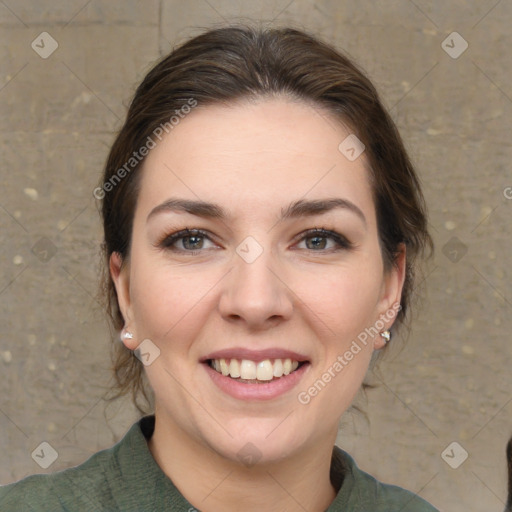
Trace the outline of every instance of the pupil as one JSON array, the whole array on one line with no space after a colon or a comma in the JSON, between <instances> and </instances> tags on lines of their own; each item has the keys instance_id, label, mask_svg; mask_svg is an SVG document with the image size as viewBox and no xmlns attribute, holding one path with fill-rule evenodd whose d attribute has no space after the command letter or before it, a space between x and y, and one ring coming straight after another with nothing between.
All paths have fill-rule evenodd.
<instances>
[{"instance_id":1,"label":"pupil","mask_svg":"<svg viewBox=\"0 0 512 512\"><path fill-rule=\"evenodd\" d=\"M315 242L313 243L314 247L319 248L325 248L325 238L316 236L317 237L313 237L309 240L313 241L316 240L316 244ZM320 239L320 244L318 244L318 242ZM308 248L310 248L309 246Z\"/></svg>"},{"instance_id":2,"label":"pupil","mask_svg":"<svg viewBox=\"0 0 512 512\"><path fill-rule=\"evenodd\" d=\"M198 246L197 244L201 241L201 237L199 236L189 236L184 238L184 244L186 248L198 249ZM192 247L190 247L190 240L195 240L195 242L192 242Z\"/></svg>"}]
</instances>

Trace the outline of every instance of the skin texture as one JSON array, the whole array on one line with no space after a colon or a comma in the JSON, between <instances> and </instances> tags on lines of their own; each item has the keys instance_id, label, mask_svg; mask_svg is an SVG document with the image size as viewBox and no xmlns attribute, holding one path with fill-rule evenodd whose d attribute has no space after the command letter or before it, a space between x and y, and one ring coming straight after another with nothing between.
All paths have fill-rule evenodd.
<instances>
[{"instance_id":1,"label":"skin texture","mask_svg":"<svg viewBox=\"0 0 512 512\"><path fill-rule=\"evenodd\" d=\"M383 347L382 337L376 336L306 405L299 403L297 395L308 388L343 354L362 331L399 303L404 277L405 251L391 271L385 273L377 233L376 216L363 155L351 163L337 148L350 132L320 109L282 97L222 106L196 107L148 156L144 163L140 193L134 219L130 258L122 264L116 252L112 255L110 268L127 328L135 337L124 344L133 350L147 337L160 349L160 356L146 369L156 400L156 427L149 446L158 464L193 505L206 512L216 510L258 510L297 510L299 504L309 511L325 510L336 495L329 481L330 459L340 417L348 408L364 378L373 351ZM212 351L240 347L256 350L274 348L293 350L306 356L310 364L297 386L272 400L239 400L219 391L200 360ZM337 209L318 215L279 221L281 211L294 201L344 197L364 212L365 222L349 209ZM214 202L225 208L229 216L222 220L169 211L148 216L152 209L171 197ZM166 235L187 228L205 230L209 237L186 247L184 238L174 242L175 251L157 246ZM350 249L338 248L333 239L302 238L304 230L321 227L343 234L354 246ZM253 263L247 263L235 250L248 235L254 238L264 251ZM256 447L259 460L249 467L241 463L238 454L249 442ZM393 325L390 319L381 331Z\"/></svg>"}]
</instances>

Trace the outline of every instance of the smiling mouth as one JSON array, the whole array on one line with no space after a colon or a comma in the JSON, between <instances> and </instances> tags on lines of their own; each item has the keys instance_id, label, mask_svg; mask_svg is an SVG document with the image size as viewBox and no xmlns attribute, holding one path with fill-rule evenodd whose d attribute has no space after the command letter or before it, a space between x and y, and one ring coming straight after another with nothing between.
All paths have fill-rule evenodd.
<instances>
[{"instance_id":1,"label":"smiling mouth","mask_svg":"<svg viewBox=\"0 0 512 512\"><path fill-rule=\"evenodd\" d=\"M207 363L211 368L224 376L228 377L242 383L267 383L274 380L277 380L292 373L308 362L304 361L300 362L289 358L281 359L267 359L257 362L246 359L228 359L222 358L220 359L209 359Z\"/></svg>"}]
</instances>

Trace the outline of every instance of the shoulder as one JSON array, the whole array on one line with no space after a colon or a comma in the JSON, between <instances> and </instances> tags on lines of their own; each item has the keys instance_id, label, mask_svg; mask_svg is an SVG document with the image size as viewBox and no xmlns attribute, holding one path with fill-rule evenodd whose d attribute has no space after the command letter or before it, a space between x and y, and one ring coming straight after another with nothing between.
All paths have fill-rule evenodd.
<instances>
[{"instance_id":1,"label":"shoulder","mask_svg":"<svg viewBox=\"0 0 512 512\"><path fill-rule=\"evenodd\" d=\"M416 494L397 486L381 483L373 477L360 469L350 455L335 445L333 452L333 466L337 465L338 471L343 472L343 482L336 498L327 512L334 512L340 510L370 510L374 512L388 512L394 510L399 510L403 512L438 512L438 510Z\"/></svg>"},{"instance_id":2,"label":"shoulder","mask_svg":"<svg viewBox=\"0 0 512 512\"><path fill-rule=\"evenodd\" d=\"M127 442L128 434L118 443L110 448L97 452L80 465L53 473L32 475L12 484L0 487L0 511L5 512L60 512L106 510L117 510L112 491L116 481L121 482L121 474L117 456L121 446Z\"/></svg>"},{"instance_id":3,"label":"shoulder","mask_svg":"<svg viewBox=\"0 0 512 512\"><path fill-rule=\"evenodd\" d=\"M0 487L0 511L5 512L41 512L45 511L57 512L75 510L102 510L104 506L109 500L111 478L107 477L107 471L114 470L110 475L115 476L115 451L111 448L95 454L82 464L78 466L54 473L32 475L12 484Z\"/></svg>"}]
</instances>

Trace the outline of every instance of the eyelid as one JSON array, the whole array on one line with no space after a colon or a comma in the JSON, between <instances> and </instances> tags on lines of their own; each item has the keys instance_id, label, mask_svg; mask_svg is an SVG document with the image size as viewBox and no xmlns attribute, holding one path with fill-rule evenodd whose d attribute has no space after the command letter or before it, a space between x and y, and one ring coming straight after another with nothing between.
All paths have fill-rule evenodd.
<instances>
[{"instance_id":1,"label":"eyelid","mask_svg":"<svg viewBox=\"0 0 512 512\"><path fill-rule=\"evenodd\" d=\"M329 238L334 240L338 246L337 248L329 250L317 251L310 251L319 253L326 252L331 252L339 250L348 250L352 249L356 246L343 235L335 230L332 230L320 227L315 227L304 231L297 235L298 240L297 243L307 238L315 236L315 235L324 238Z\"/></svg>"},{"instance_id":2,"label":"eyelid","mask_svg":"<svg viewBox=\"0 0 512 512\"><path fill-rule=\"evenodd\" d=\"M168 232L155 243L154 246L164 249L172 250L172 243L176 242L176 241L189 236L200 236L211 241L212 243L216 243L210 235L205 231L201 229L197 228L187 228L183 229L179 229L175 231L173 229L169 234ZM197 253L203 251L203 249L195 250L196 251L190 250L190 251L179 249L175 249L176 252L184 252L192 254Z\"/></svg>"}]
</instances>

